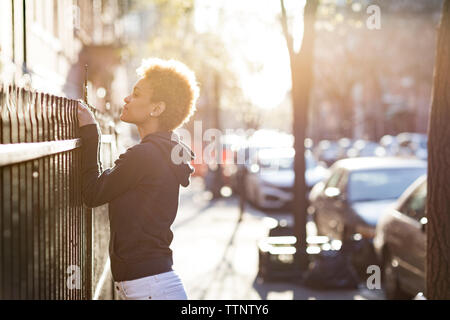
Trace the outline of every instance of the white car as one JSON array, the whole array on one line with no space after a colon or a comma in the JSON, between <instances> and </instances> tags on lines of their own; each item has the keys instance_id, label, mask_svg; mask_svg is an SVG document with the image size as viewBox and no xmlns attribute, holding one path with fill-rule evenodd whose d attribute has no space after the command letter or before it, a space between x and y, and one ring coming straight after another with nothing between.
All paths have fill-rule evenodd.
<instances>
[{"instance_id":1,"label":"white car","mask_svg":"<svg viewBox=\"0 0 450 320\"><path fill-rule=\"evenodd\" d=\"M256 160L250 163L248 167L245 184L247 199L258 208L267 209L279 209L286 208L291 202L293 198L293 191L295 175L293 167L295 153L293 148L271 148L259 150ZM305 177L307 186L309 190L317 183L328 177L328 169L316 162L311 152L305 152L306 170Z\"/></svg>"}]
</instances>

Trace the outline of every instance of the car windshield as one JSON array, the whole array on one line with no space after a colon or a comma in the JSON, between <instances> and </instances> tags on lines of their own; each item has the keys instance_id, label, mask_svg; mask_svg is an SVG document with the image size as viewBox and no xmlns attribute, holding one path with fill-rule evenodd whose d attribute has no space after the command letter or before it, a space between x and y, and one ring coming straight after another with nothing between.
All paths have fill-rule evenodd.
<instances>
[{"instance_id":1,"label":"car windshield","mask_svg":"<svg viewBox=\"0 0 450 320\"><path fill-rule=\"evenodd\" d=\"M349 199L351 202L396 199L403 193L410 184L414 182L417 178L426 173L426 168L405 168L397 169L385 169L361 171L356 171L350 174L348 189Z\"/></svg>"}]
</instances>

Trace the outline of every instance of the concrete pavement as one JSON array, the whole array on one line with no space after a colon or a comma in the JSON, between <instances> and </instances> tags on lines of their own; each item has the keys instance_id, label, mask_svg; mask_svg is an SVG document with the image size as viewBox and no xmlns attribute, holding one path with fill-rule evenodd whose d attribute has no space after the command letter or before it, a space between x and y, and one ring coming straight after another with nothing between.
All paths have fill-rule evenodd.
<instances>
[{"instance_id":1,"label":"concrete pavement","mask_svg":"<svg viewBox=\"0 0 450 320\"><path fill-rule=\"evenodd\" d=\"M311 299L383 299L383 293L378 290L370 290L363 287L357 290L315 290L292 283L280 282L264 282L256 277L258 270L258 260L257 241L266 235L267 229L264 222L267 214L248 206L241 222L239 223L239 212L238 199L234 197L211 201L209 194L204 192L201 180L194 179L191 188L182 190L180 197L180 206L179 213L173 227L174 233L174 239L171 247L174 252L174 267L184 282L189 299L234 299L252 300L293 299L298 300ZM290 219L290 215L279 213L271 217L276 217Z\"/></svg>"}]
</instances>

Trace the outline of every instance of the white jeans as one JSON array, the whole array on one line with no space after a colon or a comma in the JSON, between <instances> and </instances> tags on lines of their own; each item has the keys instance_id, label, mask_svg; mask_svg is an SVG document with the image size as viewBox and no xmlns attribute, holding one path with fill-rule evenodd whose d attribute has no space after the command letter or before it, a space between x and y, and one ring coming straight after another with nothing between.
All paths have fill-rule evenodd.
<instances>
[{"instance_id":1,"label":"white jeans","mask_svg":"<svg viewBox=\"0 0 450 320\"><path fill-rule=\"evenodd\" d=\"M115 282L115 287L119 292L122 299L127 300L187 300L187 296L182 282L178 275L175 271L170 271L164 273L128 281Z\"/></svg>"}]
</instances>

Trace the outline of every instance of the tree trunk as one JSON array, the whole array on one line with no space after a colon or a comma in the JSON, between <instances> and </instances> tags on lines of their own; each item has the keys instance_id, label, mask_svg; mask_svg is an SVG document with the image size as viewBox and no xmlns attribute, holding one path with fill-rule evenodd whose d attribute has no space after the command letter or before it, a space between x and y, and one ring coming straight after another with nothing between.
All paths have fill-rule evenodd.
<instances>
[{"instance_id":1,"label":"tree trunk","mask_svg":"<svg viewBox=\"0 0 450 320\"><path fill-rule=\"evenodd\" d=\"M313 53L315 33L314 28L315 18L318 4L318 0L307 0L304 10L304 33L303 40L300 52L294 52L292 36L288 33L283 0L281 3L283 14L283 29L286 39L290 56L292 83L293 119L293 129L295 154L294 165L295 176L294 189L294 197L292 205L292 209L294 217L294 232L297 239L295 259L299 262L301 270L306 270L308 266L306 235L306 223L308 202L306 196L307 190L305 178L305 148L304 144L308 122L308 110L310 98L310 93L313 80Z\"/></svg>"},{"instance_id":2,"label":"tree trunk","mask_svg":"<svg viewBox=\"0 0 450 320\"><path fill-rule=\"evenodd\" d=\"M427 231L426 292L427 299L450 299L450 166L449 162L450 156L450 127L448 123L450 115L450 0L446 0L444 4L438 38L435 69L431 111L429 125L429 144L428 181L427 216L428 220Z\"/></svg>"}]
</instances>

